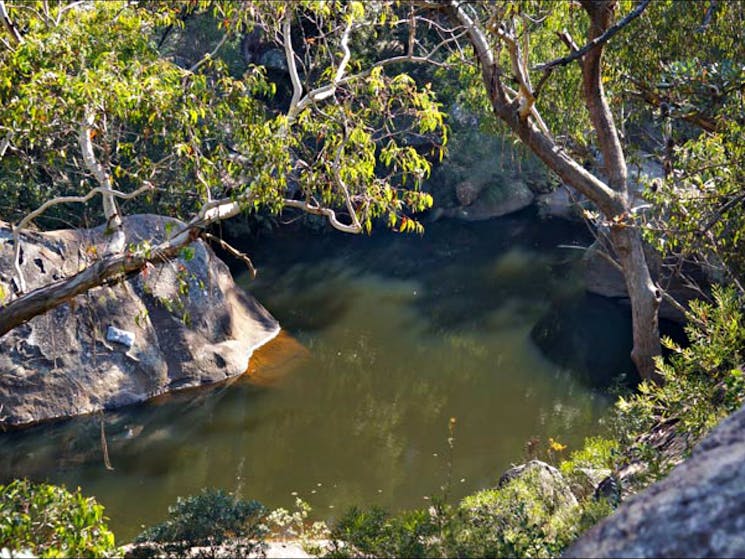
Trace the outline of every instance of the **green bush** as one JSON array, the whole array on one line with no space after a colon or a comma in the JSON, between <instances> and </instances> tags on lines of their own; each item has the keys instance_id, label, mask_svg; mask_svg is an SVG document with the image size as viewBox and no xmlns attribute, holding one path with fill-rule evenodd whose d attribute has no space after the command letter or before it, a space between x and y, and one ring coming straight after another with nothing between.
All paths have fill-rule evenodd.
<instances>
[{"instance_id":1,"label":"green bush","mask_svg":"<svg viewBox=\"0 0 745 559\"><path fill-rule=\"evenodd\" d=\"M689 345L685 348L666 338L663 342L671 351L671 356L665 361L658 359L657 368L663 380L662 386L644 382L639 385L635 395L619 398L611 423L615 436L626 455L645 462L649 467L645 485L662 477L683 455L666 456L656 446L645 443L645 436L656 427L665 424L674 426L675 435L686 442L685 454L718 422L741 406L745 400L745 381L743 377L745 350L745 318L743 314L744 301L731 288L715 287L713 291L713 304L696 301L691 302L686 329Z\"/></svg>"},{"instance_id":2,"label":"green bush","mask_svg":"<svg viewBox=\"0 0 745 559\"><path fill-rule=\"evenodd\" d=\"M149 543L162 544L161 548L169 554L183 555L189 548L206 546L211 547L229 544L239 554L262 553L265 547L264 540L268 530L264 522L267 512L264 506L256 501L245 501L237 498L222 490L203 490L201 494L184 498L179 497L175 505L169 507L169 519L144 531L136 538L135 543Z\"/></svg>"},{"instance_id":3,"label":"green bush","mask_svg":"<svg viewBox=\"0 0 745 559\"><path fill-rule=\"evenodd\" d=\"M422 509L403 512L393 517L381 508L375 506L365 510L354 507L346 512L331 530L332 549L326 556L336 558L366 556L389 557L427 557L440 555L435 552L436 547L432 538L437 532L439 527L430 512Z\"/></svg>"},{"instance_id":4,"label":"green bush","mask_svg":"<svg viewBox=\"0 0 745 559\"><path fill-rule=\"evenodd\" d=\"M386 556L391 557L548 557L557 555L584 531L611 512L612 508L608 502L588 500L579 504L567 493L568 487L552 488L537 471L530 471L500 488L485 490L465 498L456 506L448 506L436 500L431 508L409 511L392 516L379 508L349 510L331 529L332 550L327 557Z\"/></svg>"},{"instance_id":5,"label":"green bush","mask_svg":"<svg viewBox=\"0 0 745 559\"><path fill-rule=\"evenodd\" d=\"M93 499L82 496L79 487L73 494L64 488L44 483L38 484L25 480L16 480L7 485L0 486L0 549L5 548L11 551L29 551L38 557L104 557L114 551L114 534L109 531L103 514L104 508Z\"/></svg>"}]
</instances>

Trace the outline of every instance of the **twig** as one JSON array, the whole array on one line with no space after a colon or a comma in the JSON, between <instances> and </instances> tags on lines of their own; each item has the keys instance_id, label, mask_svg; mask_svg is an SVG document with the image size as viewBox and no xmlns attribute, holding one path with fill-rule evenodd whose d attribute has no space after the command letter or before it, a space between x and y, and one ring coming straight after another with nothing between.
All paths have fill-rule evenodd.
<instances>
[{"instance_id":1,"label":"twig","mask_svg":"<svg viewBox=\"0 0 745 559\"><path fill-rule=\"evenodd\" d=\"M226 32L212 52L205 55L187 70L191 73L194 73L200 66L209 60L213 59L229 37L230 33Z\"/></svg>"},{"instance_id":2,"label":"twig","mask_svg":"<svg viewBox=\"0 0 745 559\"><path fill-rule=\"evenodd\" d=\"M242 261L247 267L251 275L251 279L255 279L257 274L257 270L254 266L251 260L245 253L241 252L237 249L222 239L208 232L203 232L202 235L205 239L219 244L221 248L236 258Z\"/></svg>"},{"instance_id":3,"label":"twig","mask_svg":"<svg viewBox=\"0 0 745 559\"><path fill-rule=\"evenodd\" d=\"M106 470L113 471L114 469L111 464L109 457L108 448L105 432L103 414L101 414L100 419L100 429L101 443L103 455L104 465Z\"/></svg>"}]
</instances>

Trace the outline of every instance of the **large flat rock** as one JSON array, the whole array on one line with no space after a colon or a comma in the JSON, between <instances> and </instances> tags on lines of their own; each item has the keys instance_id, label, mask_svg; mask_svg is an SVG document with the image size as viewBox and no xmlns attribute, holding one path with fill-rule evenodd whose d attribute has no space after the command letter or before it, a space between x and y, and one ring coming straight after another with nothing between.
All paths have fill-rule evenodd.
<instances>
[{"instance_id":1,"label":"large flat rock","mask_svg":"<svg viewBox=\"0 0 745 559\"><path fill-rule=\"evenodd\" d=\"M13 427L133 404L175 390L214 383L246 372L252 352L279 333L279 323L254 299L236 286L226 265L200 239L190 245L193 257L160 263L124 280L95 288L0 337L0 427ZM88 230L67 230L24 234L22 245L22 267L29 290L71 275L83 269L104 252L103 228ZM127 217L125 224L127 243L157 242L165 237L167 221L178 227L180 222L152 214ZM0 225L0 293L6 297L0 304L14 298L13 244L9 229ZM132 346L115 341L109 334L111 327L133 335Z\"/></svg>"}]
</instances>

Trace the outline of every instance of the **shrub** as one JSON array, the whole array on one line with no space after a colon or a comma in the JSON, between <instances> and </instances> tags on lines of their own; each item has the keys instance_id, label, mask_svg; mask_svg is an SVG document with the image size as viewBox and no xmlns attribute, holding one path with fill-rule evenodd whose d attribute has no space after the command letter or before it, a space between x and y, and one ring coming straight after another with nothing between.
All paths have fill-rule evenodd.
<instances>
[{"instance_id":1,"label":"shrub","mask_svg":"<svg viewBox=\"0 0 745 559\"><path fill-rule=\"evenodd\" d=\"M665 475L672 466L686 455L697 441L722 419L740 407L745 399L745 383L743 376L745 349L745 318L743 314L743 301L731 288L715 287L713 291L713 304L696 301L691 302L686 329L689 345L683 347L666 338L662 342L673 352L666 362L658 358L657 369L664 381L662 386L644 382L639 385L637 394L619 399L611 422L621 448L626 448L625 453L647 464L649 473L644 483L648 484ZM654 445L645 443L645 435L664 423L673 426L675 435L685 442L685 452L667 456Z\"/></svg>"},{"instance_id":2,"label":"shrub","mask_svg":"<svg viewBox=\"0 0 745 559\"><path fill-rule=\"evenodd\" d=\"M264 522L267 512L264 506L256 501L246 501L238 499L224 490L202 490L201 494L184 498L179 497L175 505L169 507L169 519L144 531L136 538L135 543L147 543L164 544L160 546L167 554L183 555L189 548L206 546L211 548L225 544L230 544L234 551L239 554L262 553L265 547L264 540L268 530ZM141 550L145 550L148 546L141 546Z\"/></svg>"},{"instance_id":3,"label":"shrub","mask_svg":"<svg viewBox=\"0 0 745 559\"><path fill-rule=\"evenodd\" d=\"M611 505L604 501L588 500L577 505L564 482L561 487L551 487L539 471L530 471L500 488L481 491L464 499L456 506L449 506L437 501L430 508L409 511L392 516L379 508L349 510L332 528L332 550L326 557L365 557L374 556L397 557L541 557L556 556L581 533L612 511Z\"/></svg>"},{"instance_id":4,"label":"shrub","mask_svg":"<svg viewBox=\"0 0 745 559\"><path fill-rule=\"evenodd\" d=\"M109 531L103 514L104 508L93 499L82 496L79 487L73 494L64 488L44 483L38 484L25 480L16 480L7 485L0 486L0 549L5 548L11 551L29 551L38 557L103 557L114 551L114 534Z\"/></svg>"},{"instance_id":5,"label":"shrub","mask_svg":"<svg viewBox=\"0 0 745 559\"><path fill-rule=\"evenodd\" d=\"M429 511L421 509L412 511L406 511L395 516L391 516L381 508L375 506L365 510L354 507L347 511L331 530L332 551L326 556L335 558L365 556L388 557L423 557L438 556L430 538L438 531L437 523Z\"/></svg>"}]
</instances>

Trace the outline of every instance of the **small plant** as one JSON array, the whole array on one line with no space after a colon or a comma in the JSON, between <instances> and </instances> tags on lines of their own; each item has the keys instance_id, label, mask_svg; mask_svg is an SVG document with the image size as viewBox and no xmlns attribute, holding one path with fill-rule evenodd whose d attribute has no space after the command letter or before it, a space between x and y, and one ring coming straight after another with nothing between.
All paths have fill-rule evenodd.
<instances>
[{"instance_id":1,"label":"small plant","mask_svg":"<svg viewBox=\"0 0 745 559\"><path fill-rule=\"evenodd\" d=\"M264 539L268 532L266 524L266 509L258 502L241 500L222 490L203 490L201 494L184 498L179 497L175 505L169 507L169 519L147 529L136 538L135 543L146 544L153 543L169 555L182 556L190 549L196 547L206 547L213 552L217 546L230 545L232 553L242 555L263 554L265 547ZM144 545L139 547L144 551L148 545Z\"/></svg>"},{"instance_id":2,"label":"small plant","mask_svg":"<svg viewBox=\"0 0 745 559\"><path fill-rule=\"evenodd\" d=\"M329 535L328 527L325 522L319 521L311 523L308 519L312 510L311 506L300 498L296 498L296 509L294 513L282 508L278 508L269 513L266 520L273 537L278 537L282 539L297 539L305 551L313 555L320 555L323 551L319 546L319 541L327 539Z\"/></svg>"},{"instance_id":3,"label":"small plant","mask_svg":"<svg viewBox=\"0 0 745 559\"><path fill-rule=\"evenodd\" d=\"M114 535L108 528L103 514L104 508L92 498L83 497L79 488L72 493L61 487L44 483L38 484L25 480L16 480L7 485L0 486L0 549L7 549L11 554L23 551L39 557L102 557L114 552Z\"/></svg>"}]
</instances>

